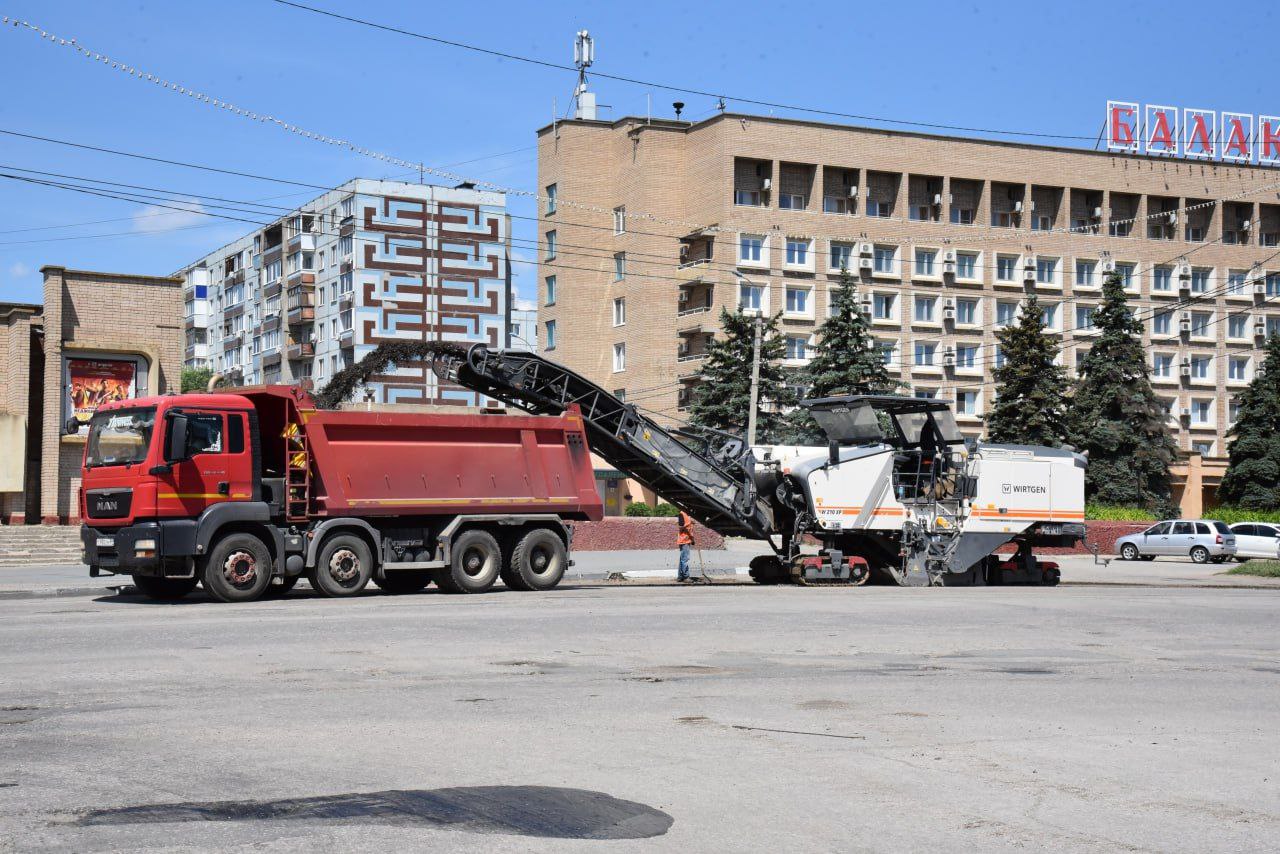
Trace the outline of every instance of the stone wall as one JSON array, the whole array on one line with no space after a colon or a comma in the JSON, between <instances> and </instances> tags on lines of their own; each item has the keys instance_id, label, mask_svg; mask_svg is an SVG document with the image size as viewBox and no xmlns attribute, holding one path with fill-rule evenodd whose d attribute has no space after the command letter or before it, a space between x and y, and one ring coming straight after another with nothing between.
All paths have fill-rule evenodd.
<instances>
[{"instance_id":1,"label":"stone wall","mask_svg":"<svg viewBox=\"0 0 1280 854\"><path fill-rule=\"evenodd\" d=\"M674 550L676 546L677 526L676 518L610 517L598 522L574 522L574 551L660 550L667 549ZM699 547L705 550L724 549L724 537L700 525L695 525L695 539Z\"/></svg>"}]
</instances>

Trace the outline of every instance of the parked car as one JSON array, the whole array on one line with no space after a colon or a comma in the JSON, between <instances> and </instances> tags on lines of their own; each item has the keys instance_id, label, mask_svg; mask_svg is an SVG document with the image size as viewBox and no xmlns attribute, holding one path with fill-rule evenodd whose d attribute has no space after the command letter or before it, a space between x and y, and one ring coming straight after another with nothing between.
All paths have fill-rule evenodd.
<instances>
[{"instance_id":1,"label":"parked car","mask_svg":"<svg viewBox=\"0 0 1280 854\"><path fill-rule=\"evenodd\" d=\"M1268 523L1238 523L1230 526L1237 541L1236 560L1242 562L1250 558L1276 559L1280 558L1280 525Z\"/></svg>"},{"instance_id":2,"label":"parked car","mask_svg":"<svg viewBox=\"0 0 1280 854\"><path fill-rule=\"evenodd\" d=\"M1157 556L1186 556L1196 563L1224 562L1236 554L1237 546L1237 537L1224 522L1213 520L1171 520L1160 522L1141 532L1119 538L1116 543L1117 552L1125 560L1150 560Z\"/></svg>"}]
</instances>

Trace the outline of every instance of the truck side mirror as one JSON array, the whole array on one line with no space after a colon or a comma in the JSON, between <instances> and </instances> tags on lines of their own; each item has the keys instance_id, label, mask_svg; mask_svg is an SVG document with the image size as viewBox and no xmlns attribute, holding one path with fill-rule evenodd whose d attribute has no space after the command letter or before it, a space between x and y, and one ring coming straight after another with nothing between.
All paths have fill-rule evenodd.
<instances>
[{"instance_id":1,"label":"truck side mirror","mask_svg":"<svg viewBox=\"0 0 1280 854\"><path fill-rule=\"evenodd\" d=\"M187 449L188 417L181 414L174 414L168 420L168 433L165 448L164 458L166 463L170 464L182 461L188 458Z\"/></svg>"},{"instance_id":2,"label":"truck side mirror","mask_svg":"<svg viewBox=\"0 0 1280 854\"><path fill-rule=\"evenodd\" d=\"M64 430L67 435L76 435L79 433L83 423L77 418L73 416L66 421L64 425Z\"/></svg>"}]
</instances>

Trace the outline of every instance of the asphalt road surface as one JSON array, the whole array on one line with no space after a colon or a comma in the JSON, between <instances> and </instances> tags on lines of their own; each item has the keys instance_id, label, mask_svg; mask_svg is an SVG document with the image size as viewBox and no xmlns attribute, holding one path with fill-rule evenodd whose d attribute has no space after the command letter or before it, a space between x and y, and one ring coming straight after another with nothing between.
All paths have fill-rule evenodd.
<instances>
[{"instance_id":1,"label":"asphalt road surface","mask_svg":"<svg viewBox=\"0 0 1280 854\"><path fill-rule=\"evenodd\" d=\"M544 594L370 596L343 602L296 594L283 601L223 606L195 596L178 605L109 596L0 598L0 851L444 851L896 851L909 850L1274 851L1280 835L1280 590L1124 587L907 589L585 584Z\"/></svg>"}]
</instances>

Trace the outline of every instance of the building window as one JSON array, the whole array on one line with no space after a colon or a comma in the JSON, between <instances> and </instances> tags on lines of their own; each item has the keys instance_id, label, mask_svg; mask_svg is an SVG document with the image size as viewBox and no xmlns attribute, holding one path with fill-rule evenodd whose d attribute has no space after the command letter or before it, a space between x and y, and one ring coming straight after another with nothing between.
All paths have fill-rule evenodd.
<instances>
[{"instance_id":1,"label":"building window","mask_svg":"<svg viewBox=\"0 0 1280 854\"><path fill-rule=\"evenodd\" d=\"M936 298L916 296L914 299L914 321L922 323L931 323L935 321Z\"/></svg>"},{"instance_id":2,"label":"building window","mask_svg":"<svg viewBox=\"0 0 1280 854\"><path fill-rule=\"evenodd\" d=\"M807 340L805 337L793 336L786 337L786 359L794 361L800 361L807 358Z\"/></svg>"},{"instance_id":3,"label":"building window","mask_svg":"<svg viewBox=\"0 0 1280 854\"><path fill-rule=\"evenodd\" d=\"M1229 421L1232 423L1236 422L1239 418L1241 408L1241 404L1237 398L1232 398L1229 402Z\"/></svg>"},{"instance_id":4,"label":"building window","mask_svg":"<svg viewBox=\"0 0 1280 854\"><path fill-rule=\"evenodd\" d=\"M779 206L782 209L797 210L804 210L807 205L807 199L803 194L781 193L779 196Z\"/></svg>"},{"instance_id":5,"label":"building window","mask_svg":"<svg viewBox=\"0 0 1280 854\"><path fill-rule=\"evenodd\" d=\"M1158 266L1153 269L1153 278L1152 289L1156 292L1170 292L1172 289L1172 277L1173 271L1172 267L1164 266Z\"/></svg>"},{"instance_id":6,"label":"building window","mask_svg":"<svg viewBox=\"0 0 1280 854\"><path fill-rule=\"evenodd\" d=\"M339 254L344 257L352 256L353 252L353 237L349 235L347 236L339 237Z\"/></svg>"},{"instance_id":7,"label":"building window","mask_svg":"<svg viewBox=\"0 0 1280 854\"><path fill-rule=\"evenodd\" d=\"M873 295L873 318L877 320L893 320L896 298L894 294L877 293Z\"/></svg>"},{"instance_id":8,"label":"building window","mask_svg":"<svg viewBox=\"0 0 1280 854\"><path fill-rule=\"evenodd\" d=\"M760 286L742 283L739 290L739 311L762 311L764 304L764 288Z\"/></svg>"},{"instance_id":9,"label":"building window","mask_svg":"<svg viewBox=\"0 0 1280 854\"><path fill-rule=\"evenodd\" d=\"M1212 313L1208 312L1192 312L1191 317L1191 335L1195 337L1209 337L1208 327L1212 321Z\"/></svg>"},{"instance_id":10,"label":"building window","mask_svg":"<svg viewBox=\"0 0 1280 854\"><path fill-rule=\"evenodd\" d=\"M896 361L896 343L892 341L878 341L875 345L881 356L882 363L887 366L893 366Z\"/></svg>"},{"instance_id":11,"label":"building window","mask_svg":"<svg viewBox=\"0 0 1280 854\"><path fill-rule=\"evenodd\" d=\"M977 365L978 346L973 344L962 344L956 346L955 357L956 367L964 369L974 369Z\"/></svg>"},{"instance_id":12,"label":"building window","mask_svg":"<svg viewBox=\"0 0 1280 854\"><path fill-rule=\"evenodd\" d=\"M1231 380L1243 381L1247 380L1249 360L1244 357L1231 357L1228 364L1228 378Z\"/></svg>"},{"instance_id":13,"label":"building window","mask_svg":"<svg viewBox=\"0 0 1280 854\"><path fill-rule=\"evenodd\" d=\"M1095 284L1095 277L1097 262L1090 260L1077 259L1076 266L1075 285L1079 287L1093 287Z\"/></svg>"},{"instance_id":14,"label":"building window","mask_svg":"<svg viewBox=\"0 0 1280 854\"><path fill-rule=\"evenodd\" d=\"M928 249L921 249L917 248L915 251L915 257L914 274L917 276L934 276L935 262L937 254L936 250Z\"/></svg>"},{"instance_id":15,"label":"building window","mask_svg":"<svg viewBox=\"0 0 1280 854\"><path fill-rule=\"evenodd\" d=\"M809 240L794 238L788 238L786 242L786 264L790 266L807 266L809 244Z\"/></svg>"},{"instance_id":16,"label":"building window","mask_svg":"<svg viewBox=\"0 0 1280 854\"><path fill-rule=\"evenodd\" d=\"M615 234L624 234L626 231L626 211L625 206L619 206L613 209L613 226Z\"/></svg>"},{"instance_id":17,"label":"building window","mask_svg":"<svg viewBox=\"0 0 1280 854\"><path fill-rule=\"evenodd\" d=\"M874 249L874 272L892 274L896 272L896 251L895 247L877 246Z\"/></svg>"},{"instance_id":18,"label":"building window","mask_svg":"<svg viewBox=\"0 0 1280 854\"><path fill-rule=\"evenodd\" d=\"M353 272L341 273L338 280L338 292L342 294L352 293L354 287L353 276Z\"/></svg>"},{"instance_id":19,"label":"building window","mask_svg":"<svg viewBox=\"0 0 1280 854\"><path fill-rule=\"evenodd\" d=\"M1017 273L1017 260L1016 256L1001 255L997 257L997 264L996 277L998 281L1007 282L1015 281Z\"/></svg>"},{"instance_id":20,"label":"building window","mask_svg":"<svg viewBox=\"0 0 1280 854\"><path fill-rule=\"evenodd\" d=\"M891 204L869 199L866 203L866 216L871 217L888 218L891 214Z\"/></svg>"},{"instance_id":21,"label":"building window","mask_svg":"<svg viewBox=\"0 0 1280 854\"><path fill-rule=\"evenodd\" d=\"M1172 314L1169 312L1162 312L1154 315L1152 319L1152 335L1170 335L1172 331Z\"/></svg>"},{"instance_id":22,"label":"building window","mask_svg":"<svg viewBox=\"0 0 1280 854\"><path fill-rule=\"evenodd\" d=\"M1096 310L1096 306L1091 305L1087 306L1080 305L1076 307L1076 314L1075 327L1076 331L1085 331L1094 329L1094 317Z\"/></svg>"},{"instance_id":23,"label":"building window","mask_svg":"<svg viewBox=\"0 0 1280 854\"><path fill-rule=\"evenodd\" d=\"M1189 362L1191 371L1191 377L1194 379L1208 379L1210 371L1211 357L1203 356L1195 356L1190 358Z\"/></svg>"},{"instance_id":24,"label":"building window","mask_svg":"<svg viewBox=\"0 0 1280 854\"><path fill-rule=\"evenodd\" d=\"M978 392L970 390L957 390L956 395L956 414L961 415L974 416L978 414Z\"/></svg>"},{"instance_id":25,"label":"building window","mask_svg":"<svg viewBox=\"0 0 1280 854\"><path fill-rule=\"evenodd\" d=\"M959 325L975 325L977 322L977 315L978 301L975 299L962 299L956 301L956 323Z\"/></svg>"},{"instance_id":26,"label":"building window","mask_svg":"<svg viewBox=\"0 0 1280 854\"><path fill-rule=\"evenodd\" d=\"M759 190L744 190L740 189L735 191L734 200L735 205L744 206L761 206L761 194Z\"/></svg>"},{"instance_id":27,"label":"building window","mask_svg":"<svg viewBox=\"0 0 1280 854\"><path fill-rule=\"evenodd\" d=\"M969 252L958 252L956 258L956 277L960 279L964 279L973 280L978 278L977 271L978 254Z\"/></svg>"},{"instance_id":28,"label":"building window","mask_svg":"<svg viewBox=\"0 0 1280 854\"><path fill-rule=\"evenodd\" d=\"M354 196L350 196L343 199L340 205L341 209L341 213L344 218L353 216L354 212Z\"/></svg>"},{"instance_id":29,"label":"building window","mask_svg":"<svg viewBox=\"0 0 1280 854\"><path fill-rule=\"evenodd\" d=\"M996 309L996 328L1008 326L1016 322L1016 318L1018 309L1018 304L1013 302L998 302Z\"/></svg>"},{"instance_id":30,"label":"building window","mask_svg":"<svg viewBox=\"0 0 1280 854\"><path fill-rule=\"evenodd\" d=\"M917 342L914 346L914 365L920 367L930 367L934 365L935 354L937 345L935 343Z\"/></svg>"},{"instance_id":31,"label":"building window","mask_svg":"<svg viewBox=\"0 0 1280 854\"><path fill-rule=\"evenodd\" d=\"M555 259L557 252L557 232L554 230L550 230L545 233L545 242L546 252L545 259L549 261Z\"/></svg>"},{"instance_id":32,"label":"building window","mask_svg":"<svg viewBox=\"0 0 1280 854\"><path fill-rule=\"evenodd\" d=\"M1196 453L1204 457L1212 456L1214 443L1212 441L1198 440L1191 443L1191 449L1193 453Z\"/></svg>"},{"instance_id":33,"label":"building window","mask_svg":"<svg viewBox=\"0 0 1280 854\"><path fill-rule=\"evenodd\" d=\"M614 281L621 281L625 278L626 272L626 252L617 252L613 254L614 266Z\"/></svg>"},{"instance_id":34,"label":"building window","mask_svg":"<svg viewBox=\"0 0 1280 854\"><path fill-rule=\"evenodd\" d=\"M545 277L545 299L544 304L549 306L556 304L557 277L553 275Z\"/></svg>"},{"instance_id":35,"label":"building window","mask_svg":"<svg viewBox=\"0 0 1280 854\"><path fill-rule=\"evenodd\" d=\"M557 207L557 199L558 189L557 184L554 183L546 186L545 191L545 200L546 204L545 211L546 215L555 214Z\"/></svg>"},{"instance_id":36,"label":"building window","mask_svg":"<svg viewBox=\"0 0 1280 854\"><path fill-rule=\"evenodd\" d=\"M1156 354L1153 358L1152 372L1154 377L1161 378L1168 378L1172 376L1172 372L1173 356L1166 354Z\"/></svg>"},{"instance_id":37,"label":"building window","mask_svg":"<svg viewBox=\"0 0 1280 854\"><path fill-rule=\"evenodd\" d=\"M1268 297L1280 296L1280 273L1268 273L1265 278L1265 295Z\"/></svg>"},{"instance_id":38,"label":"building window","mask_svg":"<svg viewBox=\"0 0 1280 854\"><path fill-rule=\"evenodd\" d=\"M1247 328L1248 320L1247 316L1241 315L1233 315L1228 317L1228 330L1227 334L1229 338L1238 339L1243 339L1247 337Z\"/></svg>"},{"instance_id":39,"label":"building window","mask_svg":"<svg viewBox=\"0 0 1280 854\"><path fill-rule=\"evenodd\" d=\"M1193 268L1191 276L1191 284L1190 289L1192 293L1204 293L1208 290L1210 274L1210 270L1206 268Z\"/></svg>"},{"instance_id":40,"label":"building window","mask_svg":"<svg viewBox=\"0 0 1280 854\"><path fill-rule=\"evenodd\" d=\"M1036 264L1036 282L1040 284L1052 284L1056 283L1058 262L1056 258L1037 257Z\"/></svg>"},{"instance_id":41,"label":"building window","mask_svg":"<svg viewBox=\"0 0 1280 854\"><path fill-rule=\"evenodd\" d=\"M1000 369L1006 364L1006 358L1003 349L998 345L993 345L994 349L994 358L993 362L996 369Z\"/></svg>"},{"instance_id":42,"label":"building window","mask_svg":"<svg viewBox=\"0 0 1280 854\"><path fill-rule=\"evenodd\" d=\"M786 288L786 314L809 315L810 293L809 287L789 287Z\"/></svg>"},{"instance_id":43,"label":"building window","mask_svg":"<svg viewBox=\"0 0 1280 854\"><path fill-rule=\"evenodd\" d=\"M830 262L829 267L833 270L847 270L851 268L851 261L853 244L832 242L830 245Z\"/></svg>"},{"instance_id":44,"label":"building window","mask_svg":"<svg viewBox=\"0 0 1280 854\"><path fill-rule=\"evenodd\" d=\"M823 199L823 213L841 214L852 213L851 207L848 200L844 197L835 195L826 195Z\"/></svg>"},{"instance_id":45,"label":"building window","mask_svg":"<svg viewBox=\"0 0 1280 854\"><path fill-rule=\"evenodd\" d=\"M1191 405L1191 422L1194 424L1210 424L1212 417L1212 401L1205 399L1194 399Z\"/></svg>"},{"instance_id":46,"label":"building window","mask_svg":"<svg viewBox=\"0 0 1280 854\"><path fill-rule=\"evenodd\" d=\"M620 297L613 300L613 327L623 326L626 322L626 313L625 298Z\"/></svg>"},{"instance_id":47,"label":"building window","mask_svg":"<svg viewBox=\"0 0 1280 854\"><path fill-rule=\"evenodd\" d=\"M1116 263L1115 270L1119 276L1123 288L1129 290L1135 287L1134 281L1135 265L1131 263Z\"/></svg>"},{"instance_id":48,"label":"building window","mask_svg":"<svg viewBox=\"0 0 1280 854\"><path fill-rule=\"evenodd\" d=\"M739 259L742 262L755 263L762 263L763 253L764 237L757 235L747 235L745 234L740 236L740 246Z\"/></svg>"},{"instance_id":49,"label":"building window","mask_svg":"<svg viewBox=\"0 0 1280 854\"><path fill-rule=\"evenodd\" d=\"M1266 316L1265 323L1266 337L1269 338L1274 335L1280 334L1280 317L1270 316Z\"/></svg>"},{"instance_id":50,"label":"building window","mask_svg":"<svg viewBox=\"0 0 1280 854\"><path fill-rule=\"evenodd\" d=\"M625 343L615 343L613 346L613 372L623 372L626 368L626 347Z\"/></svg>"},{"instance_id":51,"label":"building window","mask_svg":"<svg viewBox=\"0 0 1280 854\"><path fill-rule=\"evenodd\" d=\"M1046 304L1041 307L1041 314L1042 324L1049 330L1055 330L1059 327L1057 326L1058 316L1058 304Z\"/></svg>"},{"instance_id":52,"label":"building window","mask_svg":"<svg viewBox=\"0 0 1280 854\"><path fill-rule=\"evenodd\" d=\"M557 322L554 320L549 320L545 322L545 349L552 350L556 348L557 342Z\"/></svg>"},{"instance_id":53,"label":"building window","mask_svg":"<svg viewBox=\"0 0 1280 854\"><path fill-rule=\"evenodd\" d=\"M1242 296L1246 294L1246 282L1247 278L1245 273L1240 271L1231 271L1228 273L1227 296Z\"/></svg>"},{"instance_id":54,"label":"building window","mask_svg":"<svg viewBox=\"0 0 1280 854\"><path fill-rule=\"evenodd\" d=\"M278 259L267 263L264 267L264 283L271 284L279 280L282 274L282 261ZM233 304L228 301L228 305Z\"/></svg>"}]
</instances>

